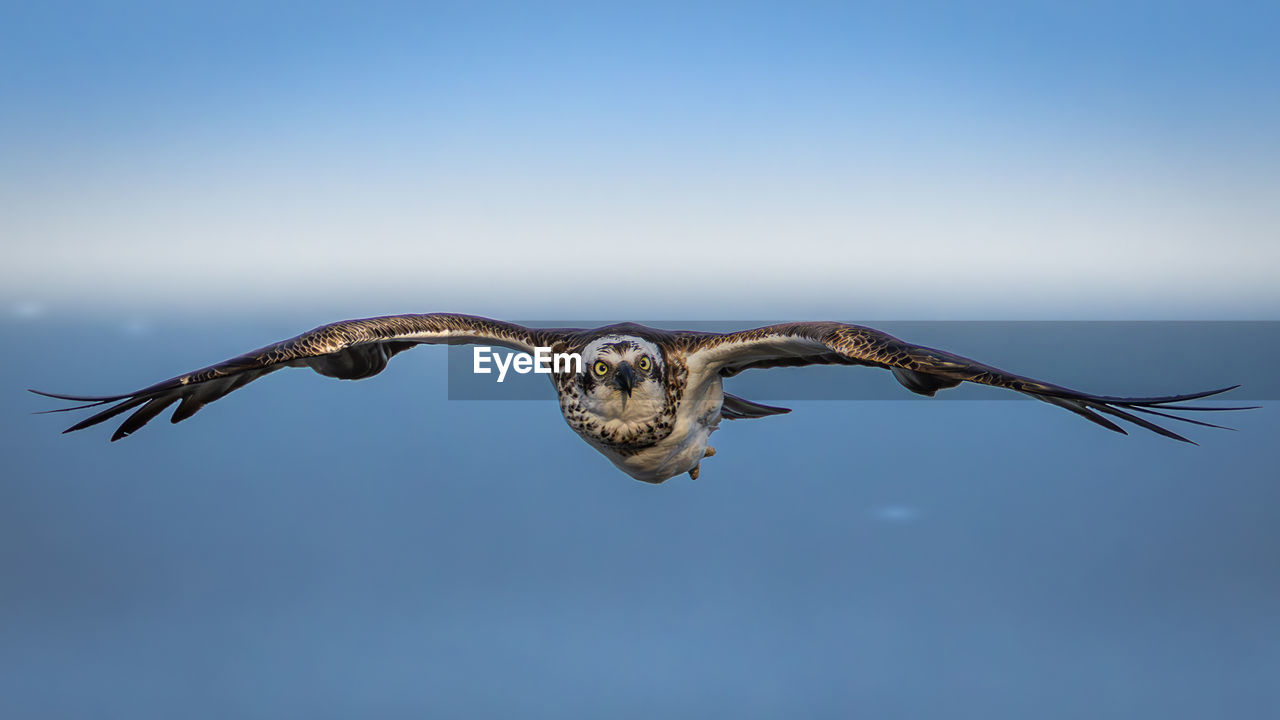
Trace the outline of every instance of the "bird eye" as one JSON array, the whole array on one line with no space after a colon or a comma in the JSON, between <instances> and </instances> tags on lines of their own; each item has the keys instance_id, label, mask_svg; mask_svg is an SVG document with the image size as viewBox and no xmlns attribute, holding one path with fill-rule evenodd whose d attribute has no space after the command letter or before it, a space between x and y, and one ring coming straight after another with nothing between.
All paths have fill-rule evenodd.
<instances>
[{"instance_id":1,"label":"bird eye","mask_svg":"<svg viewBox=\"0 0 1280 720\"><path fill-rule=\"evenodd\" d=\"M639 369L646 372L650 370L652 366L652 363L649 357L647 355L641 357L638 362L637 365Z\"/></svg>"},{"instance_id":2,"label":"bird eye","mask_svg":"<svg viewBox=\"0 0 1280 720\"><path fill-rule=\"evenodd\" d=\"M604 361L598 360L593 364L593 371L597 376L601 376L605 375L608 371L608 365Z\"/></svg>"}]
</instances>

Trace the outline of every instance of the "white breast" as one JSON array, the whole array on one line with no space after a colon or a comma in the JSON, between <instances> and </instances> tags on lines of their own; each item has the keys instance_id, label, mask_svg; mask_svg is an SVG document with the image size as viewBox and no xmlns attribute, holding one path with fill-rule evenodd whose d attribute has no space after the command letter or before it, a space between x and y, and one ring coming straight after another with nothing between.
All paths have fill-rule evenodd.
<instances>
[{"instance_id":1,"label":"white breast","mask_svg":"<svg viewBox=\"0 0 1280 720\"><path fill-rule=\"evenodd\" d=\"M698 386L688 388L678 408L672 432L653 446L633 455L621 455L610 447L597 446L619 469L638 480L651 483L658 483L691 470L703 459L710 435L717 429L723 400L722 381L717 375Z\"/></svg>"}]
</instances>

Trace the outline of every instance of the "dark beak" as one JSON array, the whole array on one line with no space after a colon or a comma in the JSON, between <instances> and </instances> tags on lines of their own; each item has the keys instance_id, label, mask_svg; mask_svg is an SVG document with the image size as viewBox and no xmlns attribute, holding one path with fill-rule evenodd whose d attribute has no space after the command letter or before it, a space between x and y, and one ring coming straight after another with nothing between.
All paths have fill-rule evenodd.
<instances>
[{"instance_id":1,"label":"dark beak","mask_svg":"<svg viewBox=\"0 0 1280 720\"><path fill-rule=\"evenodd\" d=\"M614 384L630 398L635 383L635 376L629 363L624 362L619 365L614 375Z\"/></svg>"}]
</instances>

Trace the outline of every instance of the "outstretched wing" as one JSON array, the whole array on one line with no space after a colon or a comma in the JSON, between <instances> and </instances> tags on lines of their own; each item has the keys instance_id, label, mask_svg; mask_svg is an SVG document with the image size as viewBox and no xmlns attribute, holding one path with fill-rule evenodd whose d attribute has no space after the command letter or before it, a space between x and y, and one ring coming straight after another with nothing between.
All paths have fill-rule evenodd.
<instances>
[{"instance_id":1,"label":"outstretched wing","mask_svg":"<svg viewBox=\"0 0 1280 720\"><path fill-rule=\"evenodd\" d=\"M1014 390L1066 409L1108 429L1125 434L1125 429L1100 414L1116 417L1175 440L1192 441L1133 413L1138 412L1210 427L1222 427L1165 412L1171 410L1200 411L1252 409L1180 405L1176 403L1217 395L1238 386L1189 394L1138 398L1091 395L1001 370L954 354L908 343L886 333L858 325L830 322L780 324L723 335L685 335L687 361L691 373L715 373L728 377L748 369L819 364L861 365L890 369L899 382L913 392L930 396L940 389L954 387L965 381Z\"/></svg>"},{"instance_id":2,"label":"outstretched wing","mask_svg":"<svg viewBox=\"0 0 1280 720\"><path fill-rule=\"evenodd\" d=\"M44 396L87 403L48 412L78 410L116 403L63 431L70 432L93 426L130 410L135 410L110 437L113 442L134 432L175 402L179 403L170 420L175 423L184 420L206 405L266 374L287 367L308 367L323 375L343 379L361 379L380 373L392 356L418 344L490 344L530 353L554 331L544 331L474 316L451 314L409 314L344 321L325 325L295 337L153 385L129 394L110 396L79 396L30 391Z\"/></svg>"}]
</instances>

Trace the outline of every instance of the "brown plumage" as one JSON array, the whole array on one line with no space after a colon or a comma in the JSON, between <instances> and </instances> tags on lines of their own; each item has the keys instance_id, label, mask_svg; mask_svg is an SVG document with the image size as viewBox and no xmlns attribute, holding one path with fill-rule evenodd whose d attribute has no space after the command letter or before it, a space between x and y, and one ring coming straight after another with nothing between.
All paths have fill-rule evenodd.
<instances>
[{"instance_id":1,"label":"brown plumage","mask_svg":"<svg viewBox=\"0 0 1280 720\"><path fill-rule=\"evenodd\" d=\"M87 428L132 411L110 438L114 441L131 434L177 402L171 422L185 421L205 405L265 375L286 367L308 367L327 377L362 379L380 373L393 356L419 344L488 344L530 353L537 347L550 347L553 352L580 353L595 341L616 336L626 341L607 343L609 353L650 351L654 357L652 413L624 420L596 410L587 397L588 379L574 373L552 374L565 419L576 432L634 477L656 483L682 471L695 474L707 448L704 440L722 419L757 418L789 411L722 393L721 380L749 369L820 364L858 365L888 369L907 390L926 395L967 382L1009 389L1069 410L1111 431L1126 432L1106 415L1186 443L1190 440L1135 413L1141 413L1208 427L1220 427L1168 412L1248 409L1179 405L1185 401L1213 396L1235 387L1178 395L1136 398L1093 395L1014 374L947 352L908 343L871 328L835 322L799 322L728 333L662 330L629 323L593 329L541 329L459 314L409 314L346 321L325 325L300 335L124 395L81 396L36 392L49 397L86 403L48 413L110 406L69 427L65 433Z\"/></svg>"}]
</instances>

